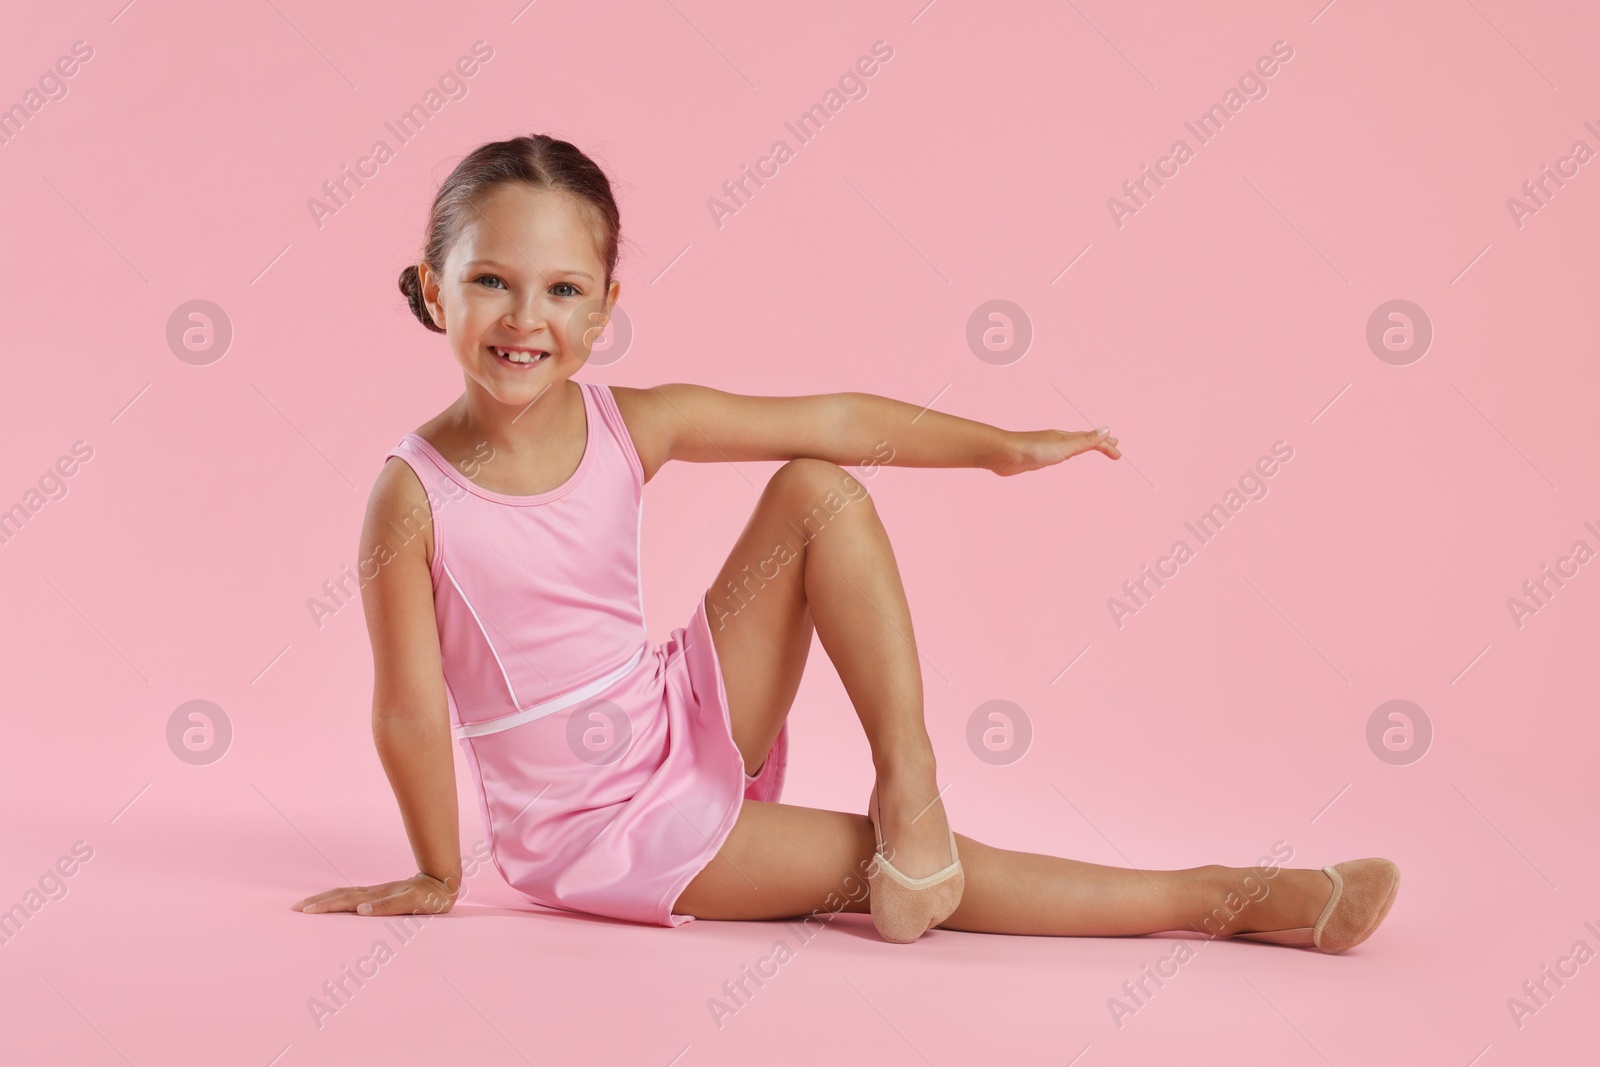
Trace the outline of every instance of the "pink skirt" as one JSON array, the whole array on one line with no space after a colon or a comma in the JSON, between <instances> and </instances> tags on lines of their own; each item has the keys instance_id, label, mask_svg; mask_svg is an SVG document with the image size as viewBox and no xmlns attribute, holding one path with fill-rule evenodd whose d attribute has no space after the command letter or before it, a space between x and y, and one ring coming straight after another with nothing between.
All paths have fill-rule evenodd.
<instances>
[{"instance_id":1,"label":"pink skirt","mask_svg":"<svg viewBox=\"0 0 1600 1067\"><path fill-rule=\"evenodd\" d=\"M494 863L506 881L534 904L674 928L694 919L670 910L683 889L715 856L735 823L744 798L774 802L780 798L787 765L787 721L754 778L745 774L742 756L732 738L726 691L702 596L687 626L674 629L663 645L645 649L637 665L616 681L577 704L500 732L460 738L474 781Z\"/></svg>"}]
</instances>

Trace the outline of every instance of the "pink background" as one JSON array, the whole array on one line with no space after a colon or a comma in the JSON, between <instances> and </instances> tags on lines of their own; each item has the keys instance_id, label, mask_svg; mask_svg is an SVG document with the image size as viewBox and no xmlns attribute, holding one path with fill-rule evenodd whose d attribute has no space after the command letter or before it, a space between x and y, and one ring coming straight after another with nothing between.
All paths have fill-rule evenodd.
<instances>
[{"instance_id":1,"label":"pink background","mask_svg":"<svg viewBox=\"0 0 1600 1067\"><path fill-rule=\"evenodd\" d=\"M0 551L7 740L0 758L0 908L19 902L78 840L94 854L0 951L0 1062L93 1064L438 1062L817 1063L1538 1063L1591 1061L1600 963L1590 963L1519 1029L1505 1002L1581 940L1600 951L1595 756L1600 563L1589 563L1519 629L1506 602L1580 540L1600 550L1593 321L1600 162L1590 162L1519 228L1506 202L1600 125L1595 18L1581 3L1237 3L1147 11L1097 0L1064 4L532 4L111 3L29 7L0 40L0 105L10 106L81 39L94 54L0 151L8 346L0 508L19 503L80 439L94 454ZM295 914L288 903L328 886L403 878L415 866L369 732L371 659L358 603L315 626L306 602L354 560L364 501L386 450L462 390L449 350L405 311L394 278L416 252L434 186L477 143L537 131L573 140L611 174L623 213L622 305L636 330L631 348L589 378L633 387L681 380L762 395L865 390L1014 429L1112 427L1124 450L1004 480L982 470L882 469L869 485L893 538L925 661L927 708L954 828L992 844L1127 866L1248 865L1283 840L1301 867L1378 854L1401 864L1405 886L1380 934L1343 958L1242 943L1208 944L1119 1029L1106 1005L1172 938L1054 939L935 932L910 949L883 943L860 916L831 922L719 1029L706 1004L792 928L727 922L652 929L529 908L485 867L456 911L425 928L319 1029L306 1002L387 934L374 919ZM776 464L672 464L646 489L645 597L655 641L687 622ZM861 812L872 770L857 721L819 644L794 709L788 802ZM1106 603L1280 439L1295 450L1254 500L1119 629ZM356 159L478 39L494 56L338 213L315 225L305 202ZM1374 308L1396 298L1421 305L1434 327L1432 348L1408 366L1380 361L1364 338ZM1035 734L1023 759L995 767L967 748L968 716L996 698L1021 706ZM1393 766L1368 749L1367 719L1389 699L1414 701L1434 726L1425 758ZM193 767L167 747L168 718L195 698L217 703L235 731L224 759ZM223 359L192 366L167 346L168 316L195 298L216 302L235 330ZM1035 333L1023 358L996 366L967 347L968 317L993 298L1020 305ZM1279 40L1294 53L1208 145L1184 130ZM785 129L881 39L894 54L806 145ZM706 204L781 137L796 156L720 229ZM1106 204L1182 136L1196 155L1119 229ZM460 760L463 852L483 836Z\"/></svg>"}]
</instances>

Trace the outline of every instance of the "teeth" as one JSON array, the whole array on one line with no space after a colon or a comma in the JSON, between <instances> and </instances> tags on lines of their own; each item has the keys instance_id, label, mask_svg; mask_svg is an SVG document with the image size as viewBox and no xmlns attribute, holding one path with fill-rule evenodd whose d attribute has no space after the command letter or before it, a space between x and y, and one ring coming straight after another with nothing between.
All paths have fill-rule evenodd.
<instances>
[{"instance_id":1,"label":"teeth","mask_svg":"<svg viewBox=\"0 0 1600 1067\"><path fill-rule=\"evenodd\" d=\"M493 348L496 354L504 357L513 362L522 363L531 363L540 361L548 357L548 353L535 354L521 351L510 351L499 348Z\"/></svg>"}]
</instances>

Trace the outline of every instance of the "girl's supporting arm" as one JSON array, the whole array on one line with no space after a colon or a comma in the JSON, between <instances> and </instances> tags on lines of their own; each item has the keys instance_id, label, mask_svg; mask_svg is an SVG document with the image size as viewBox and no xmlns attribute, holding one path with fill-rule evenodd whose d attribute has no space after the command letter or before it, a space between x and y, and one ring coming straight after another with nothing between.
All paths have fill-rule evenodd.
<instances>
[{"instance_id":1,"label":"girl's supporting arm","mask_svg":"<svg viewBox=\"0 0 1600 1067\"><path fill-rule=\"evenodd\" d=\"M348 911L379 915L448 912L459 892L462 875L451 728L435 619L430 571L422 531L429 528L431 516L425 492L415 475L402 460L382 468L369 501L361 542L362 599L374 656L373 735L377 750L394 792L417 865L417 874L395 882L335 889L298 902L294 907L307 912Z\"/></svg>"},{"instance_id":2,"label":"girl's supporting arm","mask_svg":"<svg viewBox=\"0 0 1600 1067\"><path fill-rule=\"evenodd\" d=\"M364 534L361 559L388 559L361 591L374 657L373 734L381 761L392 785L420 872L458 887L460 878L459 828L451 730L428 563L421 529L431 521L425 492L408 466L399 461L387 465L377 483ZM397 482L409 491L397 492L384 482Z\"/></svg>"}]
</instances>

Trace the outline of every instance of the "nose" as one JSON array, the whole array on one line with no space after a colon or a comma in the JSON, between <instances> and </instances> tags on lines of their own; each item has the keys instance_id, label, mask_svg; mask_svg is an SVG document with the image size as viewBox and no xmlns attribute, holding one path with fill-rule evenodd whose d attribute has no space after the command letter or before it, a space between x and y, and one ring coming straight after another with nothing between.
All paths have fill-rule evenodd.
<instances>
[{"instance_id":1,"label":"nose","mask_svg":"<svg viewBox=\"0 0 1600 1067\"><path fill-rule=\"evenodd\" d=\"M508 327L520 333L532 333L545 323L544 309L540 293L534 292L521 299L506 316L504 321Z\"/></svg>"}]
</instances>

